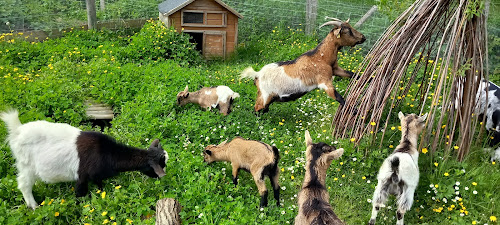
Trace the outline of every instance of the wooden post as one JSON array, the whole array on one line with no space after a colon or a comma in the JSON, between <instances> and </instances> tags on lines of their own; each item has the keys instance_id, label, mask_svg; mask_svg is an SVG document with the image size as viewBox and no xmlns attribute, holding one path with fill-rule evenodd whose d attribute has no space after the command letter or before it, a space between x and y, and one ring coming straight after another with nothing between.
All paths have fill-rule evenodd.
<instances>
[{"instance_id":1,"label":"wooden post","mask_svg":"<svg viewBox=\"0 0 500 225\"><path fill-rule=\"evenodd\" d=\"M305 31L307 35L311 35L315 29L316 24L317 10L317 0L306 0L306 26Z\"/></svg>"},{"instance_id":2,"label":"wooden post","mask_svg":"<svg viewBox=\"0 0 500 225\"><path fill-rule=\"evenodd\" d=\"M105 9L105 0L100 0L100 9L99 7L100 11L104 11Z\"/></svg>"},{"instance_id":3,"label":"wooden post","mask_svg":"<svg viewBox=\"0 0 500 225\"><path fill-rule=\"evenodd\" d=\"M86 0L87 15L88 21L88 29L95 29L97 28L97 24L96 9L95 0Z\"/></svg>"},{"instance_id":4,"label":"wooden post","mask_svg":"<svg viewBox=\"0 0 500 225\"><path fill-rule=\"evenodd\" d=\"M158 201L156 205L156 225L180 225L181 223L180 217L179 214L181 210L181 206L180 206L179 202L174 199L170 198L166 198Z\"/></svg>"},{"instance_id":5,"label":"wooden post","mask_svg":"<svg viewBox=\"0 0 500 225\"><path fill-rule=\"evenodd\" d=\"M375 5L368 11L367 12L363 17L353 26L356 27L356 28L362 25L373 13L377 11L378 7Z\"/></svg>"}]
</instances>

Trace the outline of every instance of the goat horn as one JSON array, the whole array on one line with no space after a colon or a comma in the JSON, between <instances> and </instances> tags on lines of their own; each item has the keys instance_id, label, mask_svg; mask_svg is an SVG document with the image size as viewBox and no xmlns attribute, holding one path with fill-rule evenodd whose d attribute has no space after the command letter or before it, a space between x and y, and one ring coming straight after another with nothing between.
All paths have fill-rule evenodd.
<instances>
[{"instance_id":1,"label":"goat horn","mask_svg":"<svg viewBox=\"0 0 500 225\"><path fill-rule=\"evenodd\" d=\"M318 27L321 28L324 26L328 25L332 25L336 27L340 27L341 26L341 22L339 21L331 21L327 22L323 24L320 26Z\"/></svg>"},{"instance_id":2,"label":"goat horn","mask_svg":"<svg viewBox=\"0 0 500 225\"><path fill-rule=\"evenodd\" d=\"M350 19L350 18L346 21L345 22L345 23L349 23Z\"/></svg>"},{"instance_id":3,"label":"goat horn","mask_svg":"<svg viewBox=\"0 0 500 225\"><path fill-rule=\"evenodd\" d=\"M187 84L184 91L186 91L187 93L188 89L188 85Z\"/></svg>"},{"instance_id":4,"label":"goat horn","mask_svg":"<svg viewBox=\"0 0 500 225\"><path fill-rule=\"evenodd\" d=\"M339 21L342 22L342 20L339 20L341 19L331 17L325 16L325 20Z\"/></svg>"}]
</instances>

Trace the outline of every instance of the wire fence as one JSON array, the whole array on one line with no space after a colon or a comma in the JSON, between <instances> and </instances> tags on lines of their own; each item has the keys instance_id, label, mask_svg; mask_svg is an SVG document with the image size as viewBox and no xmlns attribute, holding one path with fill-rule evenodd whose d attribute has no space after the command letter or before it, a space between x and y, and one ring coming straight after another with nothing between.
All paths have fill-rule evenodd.
<instances>
[{"instance_id":1,"label":"wire fence","mask_svg":"<svg viewBox=\"0 0 500 225\"><path fill-rule=\"evenodd\" d=\"M33 31L38 30L50 31L86 25L87 21L85 0L1 0L0 4L0 33ZM245 17L239 21L238 41L244 41L253 35L270 32L279 24L295 28L305 28L308 0L222 0ZM164 0L96 0L97 16L99 23L107 23L107 28L114 29L120 29L124 25L123 20L158 18L158 4ZM317 0L317 11L312 16L316 18L312 31L320 38L325 37L330 28L318 29L319 25L326 21L325 16L334 17L344 20L350 19L352 24L358 21L374 5L379 3L375 0ZM490 45L490 70L500 75L500 16L491 16L500 9L500 1L490 1L490 19L488 23L488 29ZM375 43L387 27L392 23L392 19L384 13L377 11L357 29L367 37L367 41L360 47L367 50Z\"/></svg>"}]
</instances>

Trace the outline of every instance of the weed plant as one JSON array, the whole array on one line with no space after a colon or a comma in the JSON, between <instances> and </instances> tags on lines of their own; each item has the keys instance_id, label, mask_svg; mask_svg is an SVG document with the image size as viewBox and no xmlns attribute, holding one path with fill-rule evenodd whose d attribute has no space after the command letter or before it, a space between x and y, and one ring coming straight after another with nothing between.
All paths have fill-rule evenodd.
<instances>
[{"instance_id":1,"label":"weed plant","mask_svg":"<svg viewBox=\"0 0 500 225\"><path fill-rule=\"evenodd\" d=\"M154 224L155 203L162 198L176 198L182 206L181 217L184 224L291 224L297 212L297 195L304 177L305 156L304 131L309 129L315 142L321 141L344 148L345 152L341 159L334 162L327 173L327 186L334 211L348 224L366 224L370 216L372 195L375 187L377 172L384 158L392 152L400 139L400 124L396 119L390 121L384 142L378 145L382 132L374 132L375 145L368 136L356 147L352 139L332 139L331 121L339 105L322 91L314 90L296 101L272 104L268 113L256 116L253 111L256 89L252 81L238 79L239 74L246 66L252 66L257 70L269 63L291 59L316 46L320 39L305 36L301 30L279 25L268 35L259 35L239 45L237 53L229 61L216 61L205 63L194 49L190 49L186 37L160 27L152 20L140 32L130 36L103 31L72 31L63 38L36 43L27 43L22 40L6 41L0 38L0 111L12 107L19 109L22 123L40 119L71 124L85 130L97 130L85 116L84 102L88 97L112 105L116 117L103 132L126 144L146 148L152 139L159 138L170 157L166 167L166 176L161 179L151 179L137 172L128 172L106 181L102 191L90 184L90 195L77 199L74 192L74 182L47 184L39 182L34 186L34 195L40 206L34 211L26 207L21 193L17 188L15 161L7 144L0 145L0 224ZM496 218L500 216L499 198L500 166L489 161L489 155L481 150L484 141L480 141L463 163L443 158L450 154L441 149L421 149L420 162L421 179L416 192L414 207L405 216L408 224L497 224ZM232 184L231 166L227 163L204 164L202 154L205 146L222 142L236 136L262 141L276 146L280 151L281 208L274 206L271 198L269 207L260 210L258 192L250 174L241 172L238 187ZM214 110L205 112L196 105L177 106L175 96L188 84L191 90L204 86L227 85L242 96L234 101L233 112L225 117ZM361 49L345 49L339 56L339 63L344 69L356 70L363 57ZM404 102L392 112L417 113L418 109L417 86L407 96L400 96ZM379 214L379 224L392 224L396 223L394 199ZM344 97L349 79L334 78L334 85ZM7 135L6 126L0 122L0 140L4 141Z\"/></svg>"}]
</instances>

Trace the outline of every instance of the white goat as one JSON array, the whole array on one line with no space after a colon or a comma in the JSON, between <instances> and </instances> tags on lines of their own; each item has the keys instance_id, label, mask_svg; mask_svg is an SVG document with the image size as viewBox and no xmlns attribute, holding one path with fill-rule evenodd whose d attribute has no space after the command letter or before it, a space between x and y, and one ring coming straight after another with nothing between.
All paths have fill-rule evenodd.
<instances>
[{"instance_id":1,"label":"white goat","mask_svg":"<svg viewBox=\"0 0 500 225\"><path fill-rule=\"evenodd\" d=\"M427 114L423 116L419 117L414 114L410 114L406 116L401 112L397 115L401 121L402 138L400 143L392 154L385 159L380 169L377 177L378 181L373 197L373 206L371 218L369 222L370 225L375 224L376 218L380 207L384 207L389 194L397 195L397 225L404 225L404 214L411 208L413 201L414 193L419 181L418 157L417 142L418 136L424 127Z\"/></svg>"},{"instance_id":2,"label":"white goat","mask_svg":"<svg viewBox=\"0 0 500 225\"><path fill-rule=\"evenodd\" d=\"M195 92L188 92L188 86L186 86L184 91L177 93L177 103L182 106L188 103L192 103L199 104L203 108L209 110L212 108L218 108L220 113L224 115L228 115L231 111L231 105L234 99L241 96L237 93L232 91L229 87L225 86L209 87L205 87Z\"/></svg>"}]
</instances>

